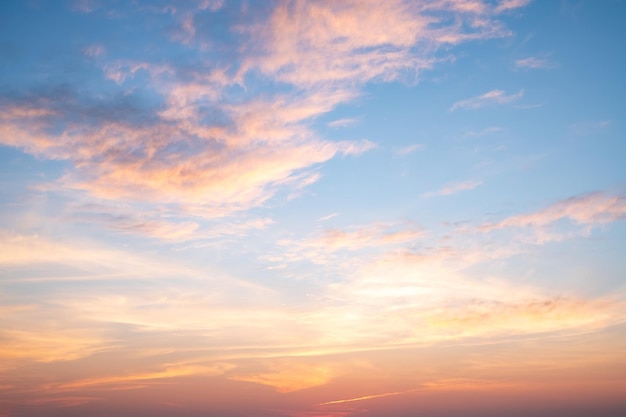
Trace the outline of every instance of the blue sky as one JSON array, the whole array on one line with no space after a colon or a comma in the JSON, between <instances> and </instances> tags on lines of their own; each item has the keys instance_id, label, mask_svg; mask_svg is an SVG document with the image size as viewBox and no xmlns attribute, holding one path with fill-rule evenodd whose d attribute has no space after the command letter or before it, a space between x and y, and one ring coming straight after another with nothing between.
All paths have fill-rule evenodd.
<instances>
[{"instance_id":1,"label":"blue sky","mask_svg":"<svg viewBox=\"0 0 626 417\"><path fill-rule=\"evenodd\" d=\"M625 227L626 197L625 141L626 51L623 47L626 2L501 0L347 1L33 1L0 5L0 310L1 317L0 416L93 415L116 414L323 417L410 415L425 409L452 417L468 411L450 406L474 394L469 411L483 415L531 412L528 403L556 405L537 411L555 415L590 409L619 414L624 408ZM214 398L201 393L207 385L222 395ZM563 401L566 392L576 393L577 402ZM504 399L494 406L488 399L495 394Z\"/></svg>"}]
</instances>

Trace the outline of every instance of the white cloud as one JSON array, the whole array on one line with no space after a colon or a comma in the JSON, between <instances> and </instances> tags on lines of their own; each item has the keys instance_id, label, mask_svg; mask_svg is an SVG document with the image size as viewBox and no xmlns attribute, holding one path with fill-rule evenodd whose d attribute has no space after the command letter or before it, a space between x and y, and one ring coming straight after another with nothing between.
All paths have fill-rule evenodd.
<instances>
[{"instance_id":1,"label":"white cloud","mask_svg":"<svg viewBox=\"0 0 626 417\"><path fill-rule=\"evenodd\" d=\"M531 0L501 0L497 7L495 8L495 12L498 13L518 8L525 7L533 1Z\"/></svg>"},{"instance_id":2,"label":"white cloud","mask_svg":"<svg viewBox=\"0 0 626 417\"><path fill-rule=\"evenodd\" d=\"M515 61L515 67L522 69L536 69L549 68L553 65L549 60L540 58L532 57L526 57L528 58L519 59Z\"/></svg>"},{"instance_id":3,"label":"white cloud","mask_svg":"<svg viewBox=\"0 0 626 417\"><path fill-rule=\"evenodd\" d=\"M100 44L93 44L83 49L83 53L87 56L93 58L99 57L103 55L104 54L106 50L104 46Z\"/></svg>"},{"instance_id":4,"label":"white cloud","mask_svg":"<svg viewBox=\"0 0 626 417\"><path fill-rule=\"evenodd\" d=\"M332 121L327 124L329 127L338 128L343 128L351 126L358 122L361 119L357 118L342 118L344 119L339 119Z\"/></svg>"},{"instance_id":5,"label":"white cloud","mask_svg":"<svg viewBox=\"0 0 626 417\"><path fill-rule=\"evenodd\" d=\"M524 94L522 89L518 93L507 95L505 91L501 90L492 90L484 94L471 98L455 102L450 109L452 111L459 109L467 109L471 110L494 104L508 104L521 98Z\"/></svg>"},{"instance_id":6,"label":"white cloud","mask_svg":"<svg viewBox=\"0 0 626 417\"><path fill-rule=\"evenodd\" d=\"M411 144L413 145L408 145L403 147L397 148L394 149L394 154L397 156L404 156L412 153L417 151L425 149L425 145L421 144Z\"/></svg>"}]
</instances>

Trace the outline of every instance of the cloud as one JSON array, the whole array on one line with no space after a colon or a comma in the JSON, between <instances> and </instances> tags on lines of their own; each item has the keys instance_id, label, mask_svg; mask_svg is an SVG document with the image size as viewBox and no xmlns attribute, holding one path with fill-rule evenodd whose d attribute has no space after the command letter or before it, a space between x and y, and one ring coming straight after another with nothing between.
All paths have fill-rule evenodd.
<instances>
[{"instance_id":1,"label":"cloud","mask_svg":"<svg viewBox=\"0 0 626 417\"><path fill-rule=\"evenodd\" d=\"M546 59L544 59L533 57L526 57L528 58L519 59L515 61L515 68L531 69L535 69L550 68L552 65L550 61Z\"/></svg>"},{"instance_id":2,"label":"cloud","mask_svg":"<svg viewBox=\"0 0 626 417\"><path fill-rule=\"evenodd\" d=\"M124 385L129 385L128 389L132 389L136 388L136 383L142 381L151 381L193 375L221 375L226 371L234 366L224 363L218 363L212 366L186 365L171 364L164 366L165 369L154 372L140 373L100 377L81 380L76 380L69 383L53 384L48 386L49 391L69 391L110 385L115 387L115 389L123 389Z\"/></svg>"},{"instance_id":3,"label":"cloud","mask_svg":"<svg viewBox=\"0 0 626 417\"><path fill-rule=\"evenodd\" d=\"M328 123L327 125L330 127L335 128L342 128L347 127L353 125L359 121L359 118L344 118L342 119L338 119Z\"/></svg>"},{"instance_id":4,"label":"cloud","mask_svg":"<svg viewBox=\"0 0 626 417\"><path fill-rule=\"evenodd\" d=\"M91 13L100 8L99 2L95 0L74 0L71 6L72 10L87 14Z\"/></svg>"},{"instance_id":5,"label":"cloud","mask_svg":"<svg viewBox=\"0 0 626 417\"><path fill-rule=\"evenodd\" d=\"M257 67L264 73L281 81L307 88L327 84L349 88L377 78L386 81L398 79L431 67L435 61L432 52L438 47L470 40L504 36L508 35L499 22L493 19L485 2L429 2L419 3L394 0L381 4L372 0L360 1L351 0L338 3L328 2L282 1L272 12L267 22L252 28L251 32L259 41L253 45L259 53L246 61L244 68ZM438 13L459 18L458 24L440 24L445 18L435 17ZM462 26L461 21L468 21L468 26Z\"/></svg>"},{"instance_id":6,"label":"cloud","mask_svg":"<svg viewBox=\"0 0 626 417\"><path fill-rule=\"evenodd\" d=\"M454 194L463 191L471 190L483 184L483 181L477 181L469 180L461 182L449 184L445 186L439 190L426 193L422 195L426 198L437 196L446 196Z\"/></svg>"},{"instance_id":7,"label":"cloud","mask_svg":"<svg viewBox=\"0 0 626 417\"><path fill-rule=\"evenodd\" d=\"M493 134L499 132L503 130L501 127L495 126L491 126L478 131L470 131L466 133L465 132L465 136L470 137L481 137Z\"/></svg>"},{"instance_id":8,"label":"cloud","mask_svg":"<svg viewBox=\"0 0 626 417\"><path fill-rule=\"evenodd\" d=\"M401 395L418 391L423 389L418 387L418 389L408 390L396 392L388 392L380 394L376 394L359 397L343 399L339 400L328 401L317 405L322 406L354 402L387 397Z\"/></svg>"},{"instance_id":9,"label":"cloud","mask_svg":"<svg viewBox=\"0 0 626 417\"><path fill-rule=\"evenodd\" d=\"M361 265L349 279L330 285L328 297L333 303L324 314L328 314L329 325L333 330L327 332L340 340L347 333L362 339L361 343L370 346L376 339L376 344L405 345L448 340L460 340L471 337L503 337L550 332L569 333L599 329L623 322L619 312L624 302L621 295L592 299L551 294L549 290L493 277L488 279L471 277L445 263L429 262L401 254L391 254Z\"/></svg>"},{"instance_id":10,"label":"cloud","mask_svg":"<svg viewBox=\"0 0 626 417\"><path fill-rule=\"evenodd\" d=\"M199 227L198 223L188 221L180 223L174 223L159 221L142 221L138 222L133 222L117 223L114 225L115 229L124 232L136 233L160 239L174 241L182 241L199 238L197 231Z\"/></svg>"},{"instance_id":11,"label":"cloud","mask_svg":"<svg viewBox=\"0 0 626 417\"><path fill-rule=\"evenodd\" d=\"M459 109L467 109L472 110L495 104L507 104L520 99L524 94L523 90L521 90L515 94L508 95L502 90L492 90L482 95L468 99L458 101L451 106L450 110L453 111Z\"/></svg>"},{"instance_id":12,"label":"cloud","mask_svg":"<svg viewBox=\"0 0 626 417\"><path fill-rule=\"evenodd\" d=\"M322 235L309 242L308 245L322 247L332 251L343 249L353 250L371 246L399 243L414 240L424 236L424 231L417 229L412 229L395 231L389 230L383 225L375 225L362 227L350 232L336 229L328 229L323 232Z\"/></svg>"},{"instance_id":13,"label":"cloud","mask_svg":"<svg viewBox=\"0 0 626 417\"><path fill-rule=\"evenodd\" d=\"M329 228L320 232L315 236L301 240L289 240L285 239L278 242L281 249L281 255L269 257L265 259L275 262L306 260L319 264L326 264L337 263L336 252L348 251L353 252L370 248L378 249L396 246L422 238L426 235L425 231L411 224L394 224L377 223L353 227L348 230Z\"/></svg>"},{"instance_id":14,"label":"cloud","mask_svg":"<svg viewBox=\"0 0 626 417\"><path fill-rule=\"evenodd\" d=\"M332 213L327 215L326 215L319 218L318 221L327 221L339 215L339 213Z\"/></svg>"},{"instance_id":15,"label":"cloud","mask_svg":"<svg viewBox=\"0 0 626 417\"><path fill-rule=\"evenodd\" d=\"M531 3L533 0L501 0L499 4L495 9L495 13L500 13L518 8L524 7Z\"/></svg>"},{"instance_id":16,"label":"cloud","mask_svg":"<svg viewBox=\"0 0 626 417\"><path fill-rule=\"evenodd\" d=\"M62 185L69 188L88 191L96 197L112 200L141 201L190 205L203 203L207 207L219 208L226 212L246 209L261 204L273 195L277 185L282 184L299 170L327 160L338 154L357 155L375 147L372 142L330 142L315 139L308 130L296 124L310 114L303 103L279 101L262 107L249 105L230 109L230 120L236 126L233 130L222 127L201 127L193 114L178 123L168 123L158 120L151 125L134 125L120 121L101 120L93 125L82 125L64 121L64 117L72 117L72 109L58 109L47 103L43 106L5 106L2 127L3 143L21 148L32 153L54 159L69 159L75 164L75 170L62 178ZM66 128L59 134L49 133L53 123L66 123ZM270 115L264 110L268 107L274 108Z\"/></svg>"},{"instance_id":17,"label":"cloud","mask_svg":"<svg viewBox=\"0 0 626 417\"><path fill-rule=\"evenodd\" d=\"M197 7L201 10L207 10L207 9L213 12L215 12L219 10L224 7L224 0L202 0L199 6Z\"/></svg>"},{"instance_id":18,"label":"cloud","mask_svg":"<svg viewBox=\"0 0 626 417\"><path fill-rule=\"evenodd\" d=\"M282 189L294 186L303 171L341 155L358 155L377 146L369 140L336 142L320 138L312 128L310 121L360 96L363 87L367 82L416 81L420 72L438 63L437 51L461 42L509 35L487 2L415 2L396 0L381 3L377 1L311 2L280 1L260 13L245 14L231 28L230 47L221 49L212 44L214 37L207 37L207 17L231 6L222 1L204 1L187 8L159 8L152 11L181 24L185 35L179 40L200 51L211 47L222 59L183 65L163 54L156 62L122 59L103 63L104 76L115 83L108 92L91 95L78 85L74 91L25 92L0 102L0 142L43 158L69 161L73 168L55 183L59 190L82 191L96 199L119 201L129 205L150 204L190 211L210 217L227 215L262 206ZM196 227L193 220L174 228L148 221L143 230L163 236L190 235ZM95 9L97 3L80 1L74 7L86 13ZM89 56L101 56L103 48L95 44L84 50ZM255 82L268 86L268 93L256 94ZM335 127L350 122L345 119L334 123ZM152 97L150 106L144 94ZM490 100L508 100L506 96Z\"/></svg>"},{"instance_id":19,"label":"cloud","mask_svg":"<svg viewBox=\"0 0 626 417\"><path fill-rule=\"evenodd\" d=\"M6 314L3 318L4 325L0 333L3 343L0 349L0 357L4 363L0 368L17 366L20 362L31 361L45 362L70 361L91 355L95 353L111 349L113 345L112 341L107 339L97 330L86 328L61 328L57 325L49 323L39 324L29 321L27 329L19 328L25 324L23 319L18 319Z\"/></svg>"},{"instance_id":20,"label":"cloud","mask_svg":"<svg viewBox=\"0 0 626 417\"><path fill-rule=\"evenodd\" d=\"M137 258L122 251L115 251L81 243L61 242L34 234L28 235L12 233L0 229L0 265L30 265L52 263L80 266L82 270L88 265L92 265L93 269L98 269L105 265L130 266L137 266ZM115 259L116 263L111 262Z\"/></svg>"},{"instance_id":21,"label":"cloud","mask_svg":"<svg viewBox=\"0 0 626 417\"><path fill-rule=\"evenodd\" d=\"M265 369L260 372L249 373L241 372L233 372L228 376L231 380L251 382L271 386L281 393L285 393L309 388L326 384L334 377L336 372L330 367L315 363L311 364L296 360L288 359L280 361L274 359L263 364Z\"/></svg>"},{"instance_id":22,"label":"cloud","mask_svg":"<svg viewBox=\"0 0 626 417\"><path fill-rule=\"evenodd\" d=\"M602 192L594 192L558 201L541 210L528 214L514 215L495 223L488 223L480 226L480 230L487 231L499 229L524 227L539 228L551 225L563 219L567 219L581 225L597 225L606 224L626 217L626 197L622 195L612 195Z\"/></svg>"},{"instance_id":23,"label":"cloud","mask_svg":"<svg viewBox=\"0 0 626 417\"><path fill-rule=\"evenodd\" d=\"M204 272L182 265L151 256L131 253L127 250L108 247L90 242L73 239L60 240L34 234L21 234L0 230L0 267L14 272L6 278L6 282L42 282L49 281L84 282L93 281L156 280L160 277L176 276L191 279L203 276ZM47 272L52 269L56 270L55 275Z\"/></svg>"},{"instance_id":24,"label":"cloud","mask_svg":"<svg viewBox=\"0 0 626 417\"><path fill-rule=\"evenodd\" d=\"M602 120L600 121L585 121L573 124L570 127L570 129L574 134L584 136L597 134L605 130L611 126L611 120Z\"/></svg>"},{"instance_id":25,"label":"cloud","mask_svg":"<svg viewBox=\"0 0 626 417\"><path fill-rule=\"evenodd\" d=\"M412 144L414 145L409 145L407 146L394 149L394 154L398 156L403 156L407 155L416 151L423 150L426 146L422 144Z\"/></svg>"},{"instance_id":26,"label":"cloud","mask_svg":"<svg viewBox=\"0 0 626 417\"><path fill-rule=\"evenodd\" d=\"M84 55L91 58L96 58L102 56L105 52L106 50L104 46L100 44L93 44L83 49L83 51Z\"/></svg>"}]
</instances>

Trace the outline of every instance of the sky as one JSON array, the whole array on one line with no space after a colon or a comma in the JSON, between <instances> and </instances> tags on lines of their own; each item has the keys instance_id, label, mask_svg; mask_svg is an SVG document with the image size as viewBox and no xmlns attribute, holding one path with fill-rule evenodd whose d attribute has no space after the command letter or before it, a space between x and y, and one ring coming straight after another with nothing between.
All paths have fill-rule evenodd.
<instances>
[{"instance_id":1,"label":"sky","mask_svg":"<svg viewBox=\"0 0 626 417\"><path fill-rule=\"evenodd\" d=\"M184 0L28 0L0 2L0 417L173 417L371 417L626 416L626 235L626 1L618 0Z\"/></svg>"}]
</instances>

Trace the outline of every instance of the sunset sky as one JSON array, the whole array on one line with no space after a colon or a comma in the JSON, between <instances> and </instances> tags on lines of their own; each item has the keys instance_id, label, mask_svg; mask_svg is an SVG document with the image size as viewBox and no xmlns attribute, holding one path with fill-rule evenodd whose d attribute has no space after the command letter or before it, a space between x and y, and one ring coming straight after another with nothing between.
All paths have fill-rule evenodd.
<instances>
[{"instance_id":1,"label":"sunset sky","mask_svg":"<svg viewBox=\"0 0 626 417\"><path fill-rule=\"evenodd\" d=\"M48 0L0 1L0 417L616 417L626 415L626 1L618 0Z\"/></svg>"}]
</instances>

